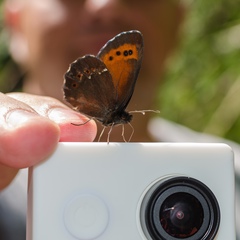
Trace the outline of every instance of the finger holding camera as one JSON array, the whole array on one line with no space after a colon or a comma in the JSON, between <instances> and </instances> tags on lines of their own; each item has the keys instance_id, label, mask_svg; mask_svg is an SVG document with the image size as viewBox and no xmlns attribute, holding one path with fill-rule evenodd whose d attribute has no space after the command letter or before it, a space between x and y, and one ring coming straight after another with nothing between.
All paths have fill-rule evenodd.
<instances>
[{"instance_id":1,"label":"finger holding camera","mask_svg":"<svg viewBox=\"0 0 240 240\"><path fill-rule=\"evenodd\" d=\"M23 93L16 93L4 94L0 93L0 177L0 189L2 189L10 183L17 173L18 169L32 166L46 159L55 149L59 141L93 141L96 134L96 125L94 121L90 121L80 127L77 127L71 124L72 122L83 123L87 121L86 117L70 109L62 103L54 98L39 96Z\"/></svg>"}]
</instances>

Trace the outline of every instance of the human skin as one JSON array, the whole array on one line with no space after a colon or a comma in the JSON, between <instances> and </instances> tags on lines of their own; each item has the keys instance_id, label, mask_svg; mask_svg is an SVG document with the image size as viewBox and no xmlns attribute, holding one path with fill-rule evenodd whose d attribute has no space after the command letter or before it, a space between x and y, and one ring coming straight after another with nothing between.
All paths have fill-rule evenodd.
<instances>
[{"instance_id":1,"label":"human skin","mask_svg":"<svg viewBox=\"0 0 240 240\"><path fill-rule=\"evenodd\" d=\"M15 176L20 168L24 168L32 166L46 159L55 149L59 141L93 141L97 131L95 122L91 121L81 127L77 128L70 123L74 121L86 123L86 117L70 109L58 100L50 97L45 97L27 94L25 93L12 93L7 95L0 93L0 105L1 103L0 113L0 189L5 188Z\"/></svg>"}]
</instances>

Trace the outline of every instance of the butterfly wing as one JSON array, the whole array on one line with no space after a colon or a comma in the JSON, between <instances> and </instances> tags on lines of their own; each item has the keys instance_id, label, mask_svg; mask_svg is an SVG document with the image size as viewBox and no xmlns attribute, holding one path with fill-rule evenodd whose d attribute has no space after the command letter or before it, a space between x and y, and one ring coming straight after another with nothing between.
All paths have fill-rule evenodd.
<instances>
[{"instance_id":1,"label":"butterfly wing","mask_svg":"<svg viewBox=\"0 0 240 240\"><path fill-rule=\"evenodd\" d=\"M103 62L99 59L91 55L87 55L83 57L78 59L71 64L69 68L64 77L65 78L63 90L64 90L64 99L68 102L78 111L89 116L96 118L100 121L103 121L108 110L112 108L116 94L111 75Z\"/></svg>"},{"instance_id":2,"label":"butterfly wing","mask_svg":"<svg viewBox=\"0 0 240 240\"><path fill-rule=\"evenodd\" d=\"M111 75L114 86L117 92L116 98L117 106L118 110L124 110L126 107L132 96L141 65L143 54L143 37L141 33L136 30L125 32L119 34L115 37L107 42L99 52L97 57L103 61L107 67Z\"/></svg>"}]
</instances>

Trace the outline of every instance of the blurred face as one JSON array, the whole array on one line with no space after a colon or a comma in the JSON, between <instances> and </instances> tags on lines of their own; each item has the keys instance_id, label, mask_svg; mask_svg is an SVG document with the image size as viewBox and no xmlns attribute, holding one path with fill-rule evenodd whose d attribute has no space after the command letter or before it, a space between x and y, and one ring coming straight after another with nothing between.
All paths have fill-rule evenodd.
<instances>
[{"instance_id":1,"label":"blurred face","mask_svg":"<svg viewBox=\"0 0 240 240\"><path fill-rule=\"evenodd\" d=\"M18 31L20 31L27 50L26 54L21 63L26 69L29 75L27 80L31 82L30 86L37 85L36 89L33 88L32 93L42 94L52 96L62 100L62 93L61 89L63 81L63 75L71 62L85 54L96 54L106 42L117 34L123 31L135 29L139 30L143 33L145 42L144 56L144 60L140 78L137 83L137 87L136 91L142 94L142 90L156 88L155 84L162 70L162 64L168 53L172 48L176 39L177 31L181 16L179 4L175 1L167 0L61 0L23 0L23 6L20 12L20 21ZM149 80L154 82L149 85Z\"/></svg>"}]
</instances>

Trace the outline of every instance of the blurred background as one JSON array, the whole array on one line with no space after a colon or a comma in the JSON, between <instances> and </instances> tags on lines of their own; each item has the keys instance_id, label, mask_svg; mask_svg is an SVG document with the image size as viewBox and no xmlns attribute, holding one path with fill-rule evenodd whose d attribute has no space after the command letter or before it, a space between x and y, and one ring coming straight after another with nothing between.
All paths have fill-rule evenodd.
<instances>
[{"instance_id":1,"label":"blurred background","mask_svg":"<svg viewBox=\"0 0 240 240\"><path fill-rule=\"evenodd\" d=\"M187 126L195 130L213 134L233 140L240 143L240 18L239 1L235 0L223 1L225 0L213 1L215 0L201 1L193 0L191 1L186 1L189 9L183 30L181 42L178 49L169 61L164 83L159 92L159 97L158 101L160 106L161 116L168 119Z\"/></svg>"},{"instance_id":2,"label":"blurred background","mask_svg":"<svg viewBox=\"0 0 240 240\"><path fill-rule=\"evenodd\" d=\"M157 108L161 110L161 117L187 126L194 130L217 135L240 143L240 53L240 13L238 0L211 0L205 1L183 0L189 8L182 31L182 37L178 47L172 56L168 59L166 72L163 83L159 91L157 102L158 104ZM7 92L14 88L17 83L15 79L19 79L20 72L10 57L7 48L7 34L3 29L2 0L0 0L0 91Z\"/></svg>"}]
</instances>

